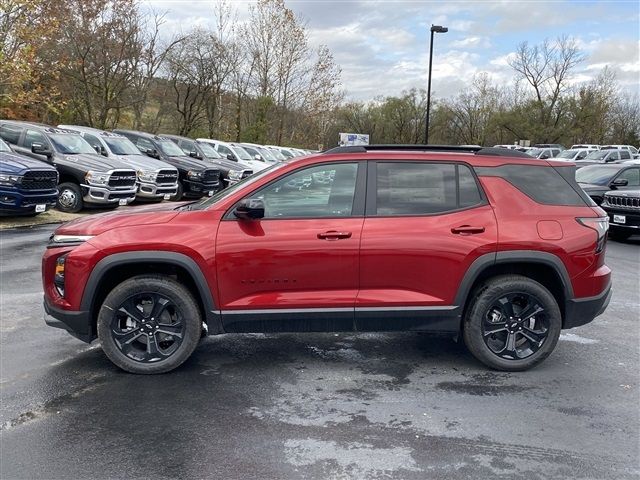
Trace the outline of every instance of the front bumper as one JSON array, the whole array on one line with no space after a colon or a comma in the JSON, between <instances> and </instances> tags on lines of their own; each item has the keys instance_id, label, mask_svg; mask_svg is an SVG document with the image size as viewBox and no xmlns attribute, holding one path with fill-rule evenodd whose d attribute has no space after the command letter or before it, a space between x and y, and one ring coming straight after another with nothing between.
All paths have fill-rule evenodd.
<instances>
[{"instance_id":1,"label":"front bumper","mask_svg":"<svg viewBox=\"0 0 640 480\"><path fill-rule=\"evenodd\" d=\"M172 184L170 185L141 182L138 184L136 197L140 199L155 200L162 200L167 195L174 196L177 192L177 184Z\"/></svg>"},{"instance_id":2,"label":"front bumper","mask_svg":"<svg viewBox=\"0 0 640 480\"><path fill-rule=\"evenodd\" d=\"M12 214L21 215L34 213L36 205L45 205L45 209L55 206L57 199L57 191L45 193L27 193L21 190L0 188L0 211L4 214Z\"/></svg>"},{"instance_id":3,"label":"front bumper","mask_svg":"<svg viewBox=\"0 0 640 480\"><path fill-rule=\"evenodd\" d=\"M84 202L95 204L107 204L107 205L119 203L121 199L125 199L127 203L131 203L135 199L137 188L136 184L132 187L113 189L91 185L82 184L83 198Z\"/></svg>"},{"instance_id":4,"label":"front bumper","mask_svg":"<svg viewBox=\"0 0 640 480\"><path fill-rule=\"evenodd\" d=\"M609 218L610 229L614 229L640 233L640 212L636 209L630 209L614 208L607 206L605 210ZM622 216L625 223L616 222L615 219L621 219Z\"/></svg>"},{"instance_id":5,"label":"front bumper","mask_svg":"<svg viewBox=\"0 0 640 480\"><path fill-rule=\"evenodd\" d=\"M75 337L85 342L90 343L97 337L93 327L93 322L91 321L90 312L86 311L68 311L57 308L50 304L46 296L44 298L44 317L45 323L49 326L63 329Z\"/></svg>"},{"instance_id":6,"label":"front bumper","mask_svg":"<svg viewBox=\"0 0 640 480\"><path fill-rule=\"evenodd\" d=\"M566 302L563 329L568 329L587 324L603 313L609 304L612 296L613 291L610 282L601 294L596 296L586 298L572 299Z\"/></svg>"},{"instance_id":7,"label":"front bumper","mask_svg":"<svg viewBox=\"0 0 640 480\"><path fill-rule=\"evenodd\" d=\"M200 182L195 182L187 180L183 180L184 190L184 195L191 196L197 196L199 197L207 195L211 195L221 189L221 185L220 181L204 183Z\"/></svg>"}]
</instances>

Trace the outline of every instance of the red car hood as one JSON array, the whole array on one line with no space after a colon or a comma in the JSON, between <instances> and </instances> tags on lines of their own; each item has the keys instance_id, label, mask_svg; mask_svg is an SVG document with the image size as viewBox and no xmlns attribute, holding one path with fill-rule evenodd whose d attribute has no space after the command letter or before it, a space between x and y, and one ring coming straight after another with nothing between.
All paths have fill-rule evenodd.
<instances>
[{"instance_id":1,"label":"red car hood","mask_svg":"<svg viewBox=\"0 0 640 480\"><path fill-rule=\"evenodd\" d=\"M189 202L179 203L171 202L173 203L163 203L158 205L142 206L133 207L105 213L90 215L65 223L56 230L55 234L60 235L97 235L112 229L127 226L157 224L166 223L180 213L175 208Z\"/></svg>"}]
</instances>

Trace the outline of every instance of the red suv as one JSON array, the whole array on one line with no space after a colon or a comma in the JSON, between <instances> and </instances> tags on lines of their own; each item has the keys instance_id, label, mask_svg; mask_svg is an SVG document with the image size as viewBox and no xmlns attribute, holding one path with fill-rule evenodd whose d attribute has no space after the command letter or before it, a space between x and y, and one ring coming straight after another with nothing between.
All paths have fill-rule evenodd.
<instances>
[{"instance_id":1,"label":"red suv","mask_svg":"<svg viewBox=\"0 0 640 480\"><path fill-rule=\"evenodd\" d=\"M425 331L461 336L474 356L491 368L510 371L525 370L544 360L555 347L561 330L586 324L604 311L611 297L610 270L604 262L609 217L576 185L572 163L537 160L513 150L423 146L372 146L344 147L274 165L202 201L139 208L87 217L62 225L52 236L42 262L47 324L63 328L87 343L99 337L104 352L119 368L136 373L159 373L175 369L192 354L202 335L238 332Z\"/></svg>"}]
</instances>

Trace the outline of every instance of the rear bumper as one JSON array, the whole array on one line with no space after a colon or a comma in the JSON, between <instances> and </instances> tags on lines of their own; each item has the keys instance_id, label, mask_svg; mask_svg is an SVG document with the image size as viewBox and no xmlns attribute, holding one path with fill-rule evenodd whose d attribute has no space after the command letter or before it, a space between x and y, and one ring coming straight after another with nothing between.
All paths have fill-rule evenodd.
<instances>
[{"instance_id":1,"label":"rear bumper","mask_svg":"<svg viewBox=\"0 0 640 480\"><path fill-rule=\"evenodd\" d=\"M563 328L568 329L587 324L603 313L609 304L613 291L610 282L602 293L596 296L592 297L569 300L566 304Z\"/></svg>"},{"instance_id":2,"label":"rear bumper","mask_svg":"<svg viewBox=\"0 0 640 480\"><path fill-rule=\"evenodd\" d=\"M45 323L49 326L63 329L75 337L85 342L89 343L96 338L89 312L87 311L68 311L60 309L51 305L45 295L44 302L44 317Z\"/></svg>"}]
</instances>

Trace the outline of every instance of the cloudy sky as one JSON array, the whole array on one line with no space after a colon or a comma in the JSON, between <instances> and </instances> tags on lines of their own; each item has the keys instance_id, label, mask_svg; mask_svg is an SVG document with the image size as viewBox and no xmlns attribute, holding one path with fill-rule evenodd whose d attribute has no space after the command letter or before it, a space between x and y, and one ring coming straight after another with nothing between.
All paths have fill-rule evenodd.
<instances>
[{"instance_id":1,"label":"cloudy sky","mask_svg":"<svg viewBox=\"0 0 640 480\"><path fill-rule=\"evenodd\" d=\"M433 24L447 26L450 32L435 36L432 91L439 97L455 96L476 73L487 72L498 82L509 83L513 73L508 64L509 57L520 42L537 43L563 35L575 37L587 57L573 81L588 81L607 65L615 71L622 86L631 92L640 91L640 1L469 1L465 2L441 1L287 0L286 5L306 20L311 44L315 46L322 44L328 45L342 69L343 86L349 99L368 100L380 95L398 95L401 91L414 87L426 87L428 71L429 27ZM164 33L189 30L191 26L212 26L212 0L146 0L146 4L156 11L168 13ZM247 19L249 1L234 1L240 22Z\"/></svg>"}]
</instances>

